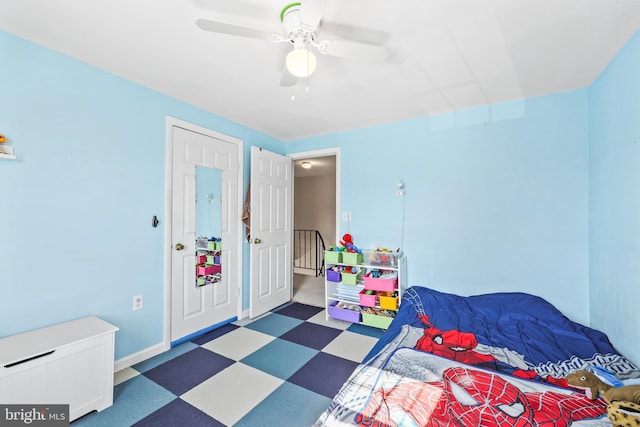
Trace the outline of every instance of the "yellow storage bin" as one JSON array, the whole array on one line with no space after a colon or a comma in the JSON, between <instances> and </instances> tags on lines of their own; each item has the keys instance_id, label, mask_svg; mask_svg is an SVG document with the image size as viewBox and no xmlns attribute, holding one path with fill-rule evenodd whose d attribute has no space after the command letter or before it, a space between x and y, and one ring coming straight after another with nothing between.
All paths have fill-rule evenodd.
<instances>
[{"instance_id":1,"label":"yellow storage bin","mask_svg":"<svg viewBox=\"0 0 640 427\"><path fill-rule=\"evenodd\" d=\"M397 295L393 292L379 292L379 302L380 308L390 310L397 310L398 304L398 299Z\"/></svg>"}]
</instances>

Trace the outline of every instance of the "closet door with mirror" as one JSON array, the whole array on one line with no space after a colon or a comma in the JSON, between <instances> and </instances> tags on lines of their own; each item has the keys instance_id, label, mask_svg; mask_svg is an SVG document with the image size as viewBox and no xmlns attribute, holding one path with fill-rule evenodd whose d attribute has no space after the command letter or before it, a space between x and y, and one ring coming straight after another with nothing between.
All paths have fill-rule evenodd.
<instances>
[{"instance_id":1,"label":"closet door with mirror","mask_svg":"<svg viewBox=\"0 0 640 427\"><path fill-rule=\"evenodd\" d=\"M206 134L173 125L172 129L172 149L171 300L171 342L175 343L190 337L211 327L237 317L239 308L239 279L238 275L240 222L239 201L239 156L242 151L235 139L222 135Z\"/></svg>"}]
</instances>

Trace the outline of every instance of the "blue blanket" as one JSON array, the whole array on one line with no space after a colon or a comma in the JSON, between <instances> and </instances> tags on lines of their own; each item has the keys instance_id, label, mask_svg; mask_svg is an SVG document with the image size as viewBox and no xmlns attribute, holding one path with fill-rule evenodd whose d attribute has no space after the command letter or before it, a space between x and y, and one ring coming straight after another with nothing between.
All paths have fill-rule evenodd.
<instances>
[{"instance_id":1,"label":"blue blanket","mask_svg":"<svg viewBox=\"0 0 640 427\"><path fill-rule=\"evenodd\" d=\"M424 335L415 348L458 361L528 378L545 381L549 379L561 379L571 372L591 366L597 366L607 369L622 379L640 375L637 367L618 353L603 333L570 320L544 299L525 293L496 293L465 297L441 292L424 287L412 287L405 292L399 312L387 331L366 357L365 361L379 353L399 332L404 324L424 329Z\"/></svg>"}]
</instances>

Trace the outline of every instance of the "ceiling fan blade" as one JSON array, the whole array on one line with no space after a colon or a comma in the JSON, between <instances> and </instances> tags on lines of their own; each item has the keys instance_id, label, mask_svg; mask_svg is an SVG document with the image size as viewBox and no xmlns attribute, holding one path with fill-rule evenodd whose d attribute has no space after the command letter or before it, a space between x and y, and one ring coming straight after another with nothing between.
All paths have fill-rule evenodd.
<instances>
[{"instance_id":1,"label":"ceiling fan blade","mask_svg":"<svg viewBox=\"0 0 640 427\"><path fill-rule=\"evenodd\" d=\"M348 40L368 44L381 45L387 42L391 35L387 32L376 29L362 27L351 24L343 23L332 21L323 21L322 26L322 30L323 38L331 39L333 37L344 40Z\"/></svg>"},{"instance_id":2,"label":"ceiling fan blade","mask_svg":"<svg viewBox=\"0 0 640 427\"><path fill-rule=\"evenodd\" d=\"M312 27L318 26L322 18L324 12L330 0L301 0L300 11L300 19L303 23Z\"/></svg>"},{"instance_id":3,"label":"ceiling fan blade","mask_svg":"<svg viewBox=\"0 0 640 427\"><path fill-rule=\"evenodd\" d=\"M297 83L297 77L290 73L285 65L283 68L281 78L279 85L279 86L284 87L288 87L295 86Z\"/></svg>"},{"instance_id":4,"label":"ceiling fan blade","mask_svg":"<svg viewBox=\"0 0 640 427\"><path fill-rule=\"evenodd\" d=\"M205 31L213 32L232 35L269 41L275 41L278 37L276 34L250 28L221 22L204 19L196 19L196 25L201 29Z\"/></svg>"},{"instance_id":5,"label":"ceiling fan blade","mask_svg":"<svg viewBox=\"0 0 640 427\"><path fill-rule=\"evenodd\" d=\"M268 21L278 15L278 9L274 9L269 7L262 2L257 5L255 1L247 0L232 0L228 1L214 0L192 0L199 8L214 11L217 13L228 14L247 17L254 19Z\"/></svg>"},{"instance_id":6,"label":"ceiling fan blade","mask_svg":"<svg viewBox=\"0 0 640 427\"><path fill-rule=\"evenodd\" d=\"M327 55L340 57L350 59L355 59L367 62L385 62L389 57L389 50L385 47L349 41L324 41L318 44L318 48L319 52Z\"/></svg>"}]
</instances>

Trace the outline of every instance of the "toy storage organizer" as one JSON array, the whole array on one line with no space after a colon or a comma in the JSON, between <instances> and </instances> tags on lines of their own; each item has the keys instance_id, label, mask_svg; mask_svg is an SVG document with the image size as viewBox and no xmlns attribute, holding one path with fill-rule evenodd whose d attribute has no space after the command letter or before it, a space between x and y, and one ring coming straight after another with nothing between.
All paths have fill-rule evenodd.
<instances>
[{"instance_id":1,"label":"toy storage organizer","mask_svg":"<svg viewBox=\"0 0 640 427\"><path fill-rule=\"evenodd\" d=\"M69 404L69 415L71 421L94 410L100 411L112 405L113 401L114 369L114 347L115 333L118 328L94 316L80 319L0 339L0 401L4 404Z\"/></svg>"},{"instance_id":2,"label":"toy storage organizer","mask_svg":"<svg viewBox=\"0 0 640 427\"><path fill-rule=\"evenodd\" d=\"M326 273L325 278L325 294L327 310L327 318L333 318L350 322L386 329L393 319L400 303L402 293L406 286L406 258L400 253L393 253L366 251L362 254L326 251L325 256ZM373 270L384 273L379 277L369 274ZM352 266L359 268L359 272L355 273L348 270Z\"/></svg>"},{"instance_id":3,"label":"toy storage organizer","mask_svg":"<svg viewBox=\"0 0 640 427\"><path fill-rule=\"evenodd\" d=\"M222 270L221 264L222 244L220 238L214 238L201 237L196 240L196 286L199 287L220 282Z\"/></svg>"}]
</instances>

